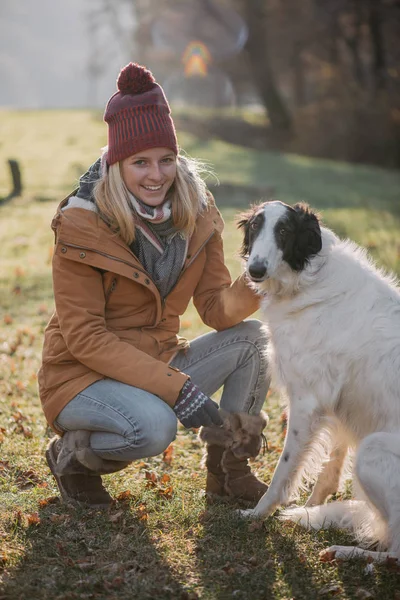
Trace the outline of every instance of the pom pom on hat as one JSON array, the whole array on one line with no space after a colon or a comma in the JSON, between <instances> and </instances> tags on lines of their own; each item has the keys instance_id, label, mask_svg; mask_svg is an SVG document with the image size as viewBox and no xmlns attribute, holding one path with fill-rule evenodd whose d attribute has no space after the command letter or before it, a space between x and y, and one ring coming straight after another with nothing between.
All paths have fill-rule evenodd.
<instances>
[{"instance_id":1,"label":"pom pom on hat","mask_svg":"<svg viewBox=\"0 0 400 600\"><path fill-rule=\"evenodd\" d=\"M131 62L120 71L117 81L117 89L123 94L140 94L151 90L155 83L155 79L151 72L144 67L136 63Z\"/></svg>"}]
</instances>

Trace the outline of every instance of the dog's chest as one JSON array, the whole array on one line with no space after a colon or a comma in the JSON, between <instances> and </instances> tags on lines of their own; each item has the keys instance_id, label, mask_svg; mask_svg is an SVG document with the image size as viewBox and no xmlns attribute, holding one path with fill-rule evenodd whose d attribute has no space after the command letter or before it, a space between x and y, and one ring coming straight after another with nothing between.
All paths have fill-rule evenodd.
<instances>
[{"instance_id":1,"label":"dog's chest","mask_svg":"<svg viewBox=\"0 0 400 600\"><path fill-rule=\"evenodd\" d=\"M342 375L339 362L335 360L336 351L327 340L327 333L318 323L318 315L322 318L318 311L305 310L284 312L280 306L275 307L269 306L266 313L270 339L270 345L268 351L270 367L277 383L288 391L290 395L297 391L302 393L307 392L317 395L322 403L329 402L338 394L342 380Z\"/></svg>"}]
</instances>

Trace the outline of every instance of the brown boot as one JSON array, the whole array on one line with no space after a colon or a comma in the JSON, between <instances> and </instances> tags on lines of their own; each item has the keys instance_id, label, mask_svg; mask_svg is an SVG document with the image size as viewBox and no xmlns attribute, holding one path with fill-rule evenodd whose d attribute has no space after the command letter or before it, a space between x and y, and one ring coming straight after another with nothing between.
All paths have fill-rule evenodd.
<instances>
[{"instance_id":1,"label":"brown boot","mask_svg":"<svg viewBox=\"0 0 400 600\"><path fill-rule=\"evenodd\" d=\"M248 461L249 457L255 457L260 451L263 440L262 432L267 423L267 417L263 413L259 416L237 413L223 413L224 423L223 428L213 427L203 427L200 433L200 438L207 443L206 465L207 469L206 491L207 497L211 499L216 496L223 497L229 497L255 503L259 500L269 487L259 480L251 471Z\"/></svg>"},{"instance_id":2,"label":"brown boot","mask_svg":"<svg viewBox=\"0 0 400 600\"><path fill-rule=\"evenodd\" d=\"M113 472L125 467L129 464L118 461L102 461L90 448L89 444L90 432L83 431L68 432L61 438L57 436L51 440L46 451L47 462L59 488L62 498L66 502L74 503L95 508L105 508L110 506L112 499L104 487L99 473ZM95 468L89 468L85 463Z\"/></svg>"}]
</instances>

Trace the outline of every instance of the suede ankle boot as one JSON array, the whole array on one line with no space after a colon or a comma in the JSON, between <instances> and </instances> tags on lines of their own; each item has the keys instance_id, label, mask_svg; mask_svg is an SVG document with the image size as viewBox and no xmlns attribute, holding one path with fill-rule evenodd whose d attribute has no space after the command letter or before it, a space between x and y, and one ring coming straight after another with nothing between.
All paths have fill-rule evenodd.
<instances>
[{"instance_id":1,"label":"suede ankle boot","mask_svg":"<svg viewBox=\"0 0 400 600\"><path fill-rule=\"evenodd\" d=\"M257 456L260 451L263 440L262 432L267 423L267 417L263 413L259 416L237 413L223 413L224 424L222 428L212 427L203 427L200 433L200 438L206 442L206 451L205 464L207 469L206 490L207 497L211 500L215 497L228 497L254 503L258 501L267 490L268 486L258 479L251 471L248 459Z\"/></svg>"},{"instance_id":2,"label":"suede ankle boot","mask_svg":"<svg viewBox=\"0 0 400 600\"><path fill-rule=\"evenodd\" d=\"M94 508L108 508L112 502L112 498L103 486L100 474L111 473L126 467L129 463L118 461L106 461L97 456L91 449L89 443L91 431L78 430L66 433L63 437L55 436L50 442L46 451L46 460L59 488L63 502L73 503Z\"/></svg>"}]
</instances>

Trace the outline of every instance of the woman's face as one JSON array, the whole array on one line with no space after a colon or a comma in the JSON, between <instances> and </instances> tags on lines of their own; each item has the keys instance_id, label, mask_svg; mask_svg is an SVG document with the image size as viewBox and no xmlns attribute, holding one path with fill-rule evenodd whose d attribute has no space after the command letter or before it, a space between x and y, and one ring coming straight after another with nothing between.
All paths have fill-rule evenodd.
<instances>
[{"instance_id":1,"label":"woman's face","mask_svg":"<svg viewBox=\"0 0 400 600\"><path fill-rule=\"evenodd\" d=\"M176 155L171 149L165 148L152 148L133 155L121 161L121 174L125 184L131 193L138 199L150 206L154 207L162 204L165 199L167 193L174 181L176 174Z\"/></svg>"}]
</instances>

